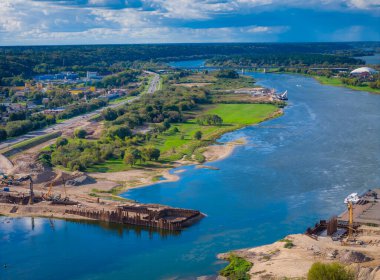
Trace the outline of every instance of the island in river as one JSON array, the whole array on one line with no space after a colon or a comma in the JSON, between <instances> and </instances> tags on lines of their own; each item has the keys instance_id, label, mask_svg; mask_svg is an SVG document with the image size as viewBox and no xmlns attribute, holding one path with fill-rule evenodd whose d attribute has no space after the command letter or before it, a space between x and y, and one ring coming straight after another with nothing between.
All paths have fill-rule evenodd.
<instances>
[{"instance_id":1,"label":"island in river","mask_svg":"<svg viewBox=\"0 0 380 280\"><path fill-rule=\"evenodd\" d=\"M1 240L0 258L5 260L9 267L0 271L2 276L25 277L31 273L38 279L54 278L101 279L107 278L118 279L142 279L193 278L200 275L216 274L226 263L215 260L216 255L221 252L271 243L291 233L302 232L321 217L328 217L343 210L345 206L340 202L348 193L364 191L379 184L380 178L378 173L380 148L378 142L380 119L377 113L380 103L378 96L346 89L320 85L312 79L295 75L281 75L252 73L261 86L290 91L290 100L283 116L255 126L250 126L224 135L217 142L225 143L242 138L246 139L246 144L237 147L229 157L211 164L220 170L198 169L188 166L173 170L171 174L179 176L180 180L168 183L159 181L153 186L133 189L121 196L145 203L156 203L198 209L207 215L203 221L177 235L165 235L140 229L101 227L88 223L78 223L67 221L23 218L17 219L2 218L0 226L4 236ZM51 252L59 252L52 261ZM71 270L63 269L62 263ZM81 266L76 265L80 260Z\"/></svg>"}]
</instances>

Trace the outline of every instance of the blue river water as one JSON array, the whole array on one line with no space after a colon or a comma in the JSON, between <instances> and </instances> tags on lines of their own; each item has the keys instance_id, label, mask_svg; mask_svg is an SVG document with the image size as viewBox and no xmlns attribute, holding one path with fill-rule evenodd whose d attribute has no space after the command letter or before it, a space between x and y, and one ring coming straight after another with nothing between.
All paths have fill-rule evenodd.
<instances>
[{"instance_id":1,"label":"blue river water","mask_svg":"<svg viewBox=\"0 0 380 280\"><path fill-rule=\"evenodd\" d=\"M230 250L261 245L275 241L288 234L301 232L321 218L327 218L344 210L343 198L351 192L362 192L380 185L380 95L337 87L325 86L308 77L280 74L247 73L257 79L261 85L289 92L289 104L282 117L224 135L219 142L224 142L244 137L247 141L246 145L237 147L231 156L223 160L206 164L220 168L218 170L198 169L193 166L184 167L178 182L161 182L148 187L132 190L122 195L143 202L159 203L200 210L207 215L202 221L176 235L142 229L91 223L58 220L23 218L18 219L0 218L0 279L193 279L198 276L216 274L226 263L217 260L216 254Z\"/></svg>"},{"instance_id":2,"label":"blue river water","mask_svg":"<svg viewBox=\"0 0 380 280\"><path fill-rule=\"evenodd\" d=\"M355 57L356 58L364 60L367 63L365 64L374 65L379 65L380 63L380 53L376 53L372 56L369 56Z\"/></svg>"}]
</instances>

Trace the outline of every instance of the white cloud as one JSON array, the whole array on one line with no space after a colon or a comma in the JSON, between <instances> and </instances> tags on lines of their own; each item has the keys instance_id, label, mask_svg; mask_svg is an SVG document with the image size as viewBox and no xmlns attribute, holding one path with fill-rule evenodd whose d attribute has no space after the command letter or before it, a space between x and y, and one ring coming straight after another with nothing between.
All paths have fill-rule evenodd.
<instances>
[{"instance_id":1,"label":"white cloud","mask_svg":"<svg viewBox=\"0 0 380 280\"><path fill-rule=\"evenodd\" d=\"M223 27L223 22L218 25L222 27L201 28L199 23L196 28L184 27L183 23L191 23L195 21L202 23L217 18L222 15L252 14L254 20L254 14L263 11L273 10L277 7L297 7L314 9L359 10L371 13L379 11L380 0L245 0L144 0L140 8L119 8L130 5L130 1L122 0L88 0L89 6L79 5L81 2L70 1L0 0L0 45L21 44L97 43L120 43L155 42L223 41L276 40L280 34L289 31L289 26L269 26L260 24L242 27ZM114 5L119 5L117 9L110 9Z\"/></svg>"}]
</instances>

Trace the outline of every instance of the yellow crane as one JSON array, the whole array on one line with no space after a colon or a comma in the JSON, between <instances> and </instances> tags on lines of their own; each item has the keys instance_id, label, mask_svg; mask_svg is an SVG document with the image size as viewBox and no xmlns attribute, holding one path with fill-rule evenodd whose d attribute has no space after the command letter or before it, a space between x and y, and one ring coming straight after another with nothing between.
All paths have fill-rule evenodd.
<instances>
[{"instance_id":1,"label":"yellow crane","mask_svg":"<svg viewBox=\"0 0 380 280\"><path fill-rule=\"evenodd\" d=\"M348 212L349 216L348 225L348 240L350 240L352 239L353 229L353 204L350 200L347 204Z\"/></svg>"},{"instance_id":2,"label":"yellow crane","mask_svg":"<svg viewBox=\"0 0 380 280\"><path fill-rule=\"evenodd\" d=\"M345 198L344 203L347 204L348 214L349 215L348 220L348 234L347 241L352 241L353 239L353 226L354 220L353 213L354 209L353 205L359 201L360 199L357 193L352 193Z\"/></svg>"}]
</instances>

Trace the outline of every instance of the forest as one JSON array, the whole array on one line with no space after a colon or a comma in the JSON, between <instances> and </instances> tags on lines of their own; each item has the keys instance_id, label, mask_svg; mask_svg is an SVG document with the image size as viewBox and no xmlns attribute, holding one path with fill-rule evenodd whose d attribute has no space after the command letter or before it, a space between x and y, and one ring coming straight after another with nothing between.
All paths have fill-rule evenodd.
<instances>
[{"instance_id":1,"label":"forest","mask_svg":"<svg viewBox=\"0 0 380 280\"><path fill-rule=\"evenodd\" d=\"M94 45L60 46L46 46L0 47L0 85L21 85L25 79L30 79L36 75L46 73L55 73L63 71L73 71L84 77L87 71L96 71L103 75L120 72L128 68L138 68L142 66L146 67L152 61L157 63L177 60L231 56L242 56L257 60L261 63L268 64L279 63L298 64L300 59L308 63L360 63L348 57L371 54L371 52L360 48L362 43L224 43L222 44L162 44L140 45ZM379 48L379 43L366 43L366 47ZM294 55L291 60L283 59L284 55ZM325 54L338 56L337 60L331 57Z\"/></svg>"}]
</instances>

